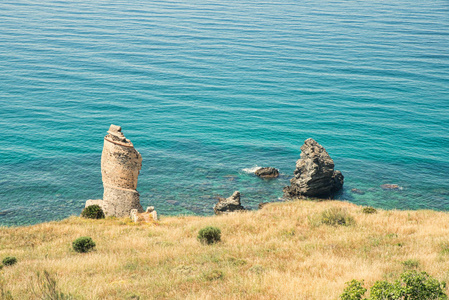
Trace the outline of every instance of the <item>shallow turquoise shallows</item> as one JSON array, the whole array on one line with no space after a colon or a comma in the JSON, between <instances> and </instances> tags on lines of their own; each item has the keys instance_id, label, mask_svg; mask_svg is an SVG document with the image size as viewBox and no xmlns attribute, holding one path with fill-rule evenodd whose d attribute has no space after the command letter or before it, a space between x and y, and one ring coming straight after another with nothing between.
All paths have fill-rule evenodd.
<instances>
[{"instance_id":1,"label":"shallow turquoise shallows","mask_svg":"<svg viewBox=\"0 0 449 300\"><path fill-rule=\"evenodd\" d=\"M0 8L0 225L31 224L78 215L87 199L101 199L103 190L100 167L103 138L111 124L121 125L124 132L144 158L138 186L143 206L154 205L161 215L193 214L211 215L218 196L230 196L236 189L241 192L243 206L256 209L258 202L277 201L292 175L304 140L312 137L325 147L345 177L344 189L338 198L358 204L388 209L424 209L449 210L449 3L445 0L426 1L382 0L257 1L241 0L109 1L1 0ZM274 180L261 180L249 172L257 166L279 167L282 176ZM398 184L402 190L382 190L381 184ZM365 194L352 193L352 189L360 190Z\"/></svg>"}]
</instances>

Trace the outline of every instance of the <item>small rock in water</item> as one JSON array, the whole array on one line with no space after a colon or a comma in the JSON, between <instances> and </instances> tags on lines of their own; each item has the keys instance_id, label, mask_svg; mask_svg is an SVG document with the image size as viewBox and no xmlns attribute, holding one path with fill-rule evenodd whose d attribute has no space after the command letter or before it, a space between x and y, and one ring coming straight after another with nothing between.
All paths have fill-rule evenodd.
<instances>
[{"instance_id":1,"label":"small rock in water","mask_svg":"<svg viewBox=\"0 0 449 300\"><path fill-rule=\"evenodd\" d=\"M166 200L167 203L174 205L179 205L179 202L174 200Z\"/></svg>"},{"instance_id":2,"label":"small rock in water","mask_svg":"<svg viewBox=\"0 0 449 300\"><path fill-rule=\"evenodd\" d=\"M278 169L271 167L263 167L265 168L260 168L255 171L255 175L256 175L262 178L275 178L279 177L279 173Z\"/></svg>"},{"instance_id":3,"label":"small rock in water","mask_svg":"<svg viewBox=\"0 0 449 300\"><path fill-rule=\"evenodd\" d=\"M352 191L351 192L355 194L364 195L365 193L365 192L359 189L354 188L350 190Z\"/></svg>"},{"instance_id":4,"label":"small rock in water","mask_svg":"<svg viewBox=\"0 0 449 300\"><path fill-rule=\"evenodd\" d=\"M214 207L215 214L219 215L220 214L225 214L236 211L242 211L247 210L241 205L240 198L240 192L236 191L230 197L226 198L219 198L219 201Z\"/></svg>"},{"instance_id":5,"label":"small rock in water","mask_svg":"<svg viewBox=\"0 0 449 300\"><path fill-rule=\"evenodd\" d=\"M394 184L382 184L380 187L385 190L402 190L402 187L398 186L400 185Z\"/></svg>"}]
</instances>

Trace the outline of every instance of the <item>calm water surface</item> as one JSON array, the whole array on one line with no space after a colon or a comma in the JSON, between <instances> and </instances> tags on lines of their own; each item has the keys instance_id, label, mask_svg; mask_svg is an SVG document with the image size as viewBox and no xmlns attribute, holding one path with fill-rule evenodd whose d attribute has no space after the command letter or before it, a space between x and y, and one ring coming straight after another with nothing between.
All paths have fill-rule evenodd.
<instances>
[{"instance_id":1,"label":"calm water surface","mask_svg":"<svg viewBox=\"0 0 449 300\"><path fill-rule=\"evenodd\" d=\"M0 1L0 122L2 137L0 145L0 225L20 225L60 219L80 213L86 199L102 198L100 160L104 136L111 122L120 126L144 158L138 187L143 206L152 205L163 215L189 214L210 215L217 196L228 196L237 189L241 192L243 205L253 209L261 201L277 201L293 173L303 140L312 137L326 148L345 177L345 187L339 198L359 204L389 209L423 209L449 210L449 4L446 0L424 1L337 0L333 1L195 1L86 1L10 1ZM276 180L260 180L247 171L256 166L272 166L280 169L282 176ZM379 186L386 183L399 184L403 190L385 192ZM350 193L353 187L365 191L363 195Z\"/></svg>"}]
</instances>

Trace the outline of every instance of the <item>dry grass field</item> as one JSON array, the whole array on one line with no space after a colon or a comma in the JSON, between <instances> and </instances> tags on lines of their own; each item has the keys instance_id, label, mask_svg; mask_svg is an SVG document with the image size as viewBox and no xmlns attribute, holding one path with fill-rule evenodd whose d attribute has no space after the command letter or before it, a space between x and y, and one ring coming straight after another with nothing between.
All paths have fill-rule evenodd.
<instances>
[{"instance_id":1,"label":"dry grass field","mask_svg":"<svg viewBox=\"0 0 449 300\"><path fill-rule=\"evenodd\" d=\"M338 201L295 201L265 205L261 210L224 216L198 217L165 217L153 224L134 224L126 219L91 220L74 217L61 221L16 228L0 228L0 259L14 255L18 261L15 265L4 267L0 272L0 284L4 299L45 299L45 294L59 291L71 295L73 299L338 299L347 281L365 279L365 286L370 286L377 280L395 280L406 268L425 271L441 281L449 281L449 213L430 211L379 211L374 214L364 214L360 206ZM354 223L348 226L320 224L322 212L332 208L340 208L354 218ZM215 226L221 229L223 241L212 245L203 245L197 241L198 230L207 226ZM72 241L81 236L90 236L96 243L96 250L85 254L72 251ZM55 287L43 275L45 270L56 283Z\"/></svg>"}]
</instances>

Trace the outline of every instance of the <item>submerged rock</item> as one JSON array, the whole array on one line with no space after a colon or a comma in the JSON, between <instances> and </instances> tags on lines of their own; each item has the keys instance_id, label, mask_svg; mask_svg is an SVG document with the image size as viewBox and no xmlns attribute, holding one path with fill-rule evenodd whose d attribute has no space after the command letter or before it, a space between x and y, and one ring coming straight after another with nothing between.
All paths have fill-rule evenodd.
<instances>
[{"instance_id":1,"label":"submerged rock","mask_svg":"<svg viewBox=\"0 0 449 300\"><path fill-rule=\"evenodd\" d=\"M359 189L355 188L354 188L350 190L352 191L351 192L355 194L364 195L365 193L365 192Z\"/></svg>"},{"instance_id":2,"label":"submerged rock","mask_svg":"<svg viewBox=\"0 0 449 300\"><path fill-rule=\"evenodd\" d=\"M219 201L214 207L215 214L219 215L220 214L224 214L236 211L242 211L247 210L241 205L240 198L240 192L236 191L229 197L227 198L219 198Z\"/></svg>"},{"instance_id":3,"label":"submerged rock","mask_svg":"<svg viewBox=\"0 0 449 300\"><path fill-rule=\"evenodd\" d=\"M255 171L255 175L256 175L262 178L275 178L279 177L279 173L278 169L271 167L263 167L265 168L260 168Z\"/></svg>"},{"instance_id":4,"label":"submerged rock","mask_svg":"<svg viewBox=\"0 0 449 300\"><path fill-rule=\"evenodd\" d=\"M291 186L286 186L283 190L285 196L290 198L305 197L319 197L323 198L332 197L334 193L341 189L343 187L344 177L340 171L334 169L334 163L324 147L323 147L314 140L310 138L308 138L301 147L300 159L296 162L296 169L294 172L294 178L290 179Z\"/></svg>"},{"instance_id":5,"label":"submerged rock","mask_svg":"<svg viewBox=\"0 0 449 300\"><path fill-rule=\"evenodd\" d=\"M398 186L400 185L394 184L382 184L380 187L385 190L402 190L402 187Z\"/></svg>"}]
</instances>

